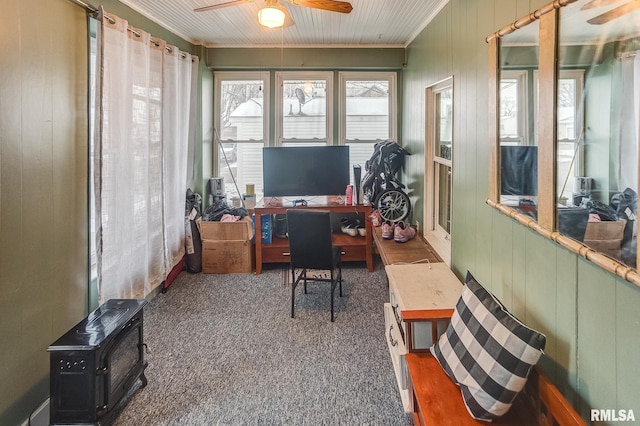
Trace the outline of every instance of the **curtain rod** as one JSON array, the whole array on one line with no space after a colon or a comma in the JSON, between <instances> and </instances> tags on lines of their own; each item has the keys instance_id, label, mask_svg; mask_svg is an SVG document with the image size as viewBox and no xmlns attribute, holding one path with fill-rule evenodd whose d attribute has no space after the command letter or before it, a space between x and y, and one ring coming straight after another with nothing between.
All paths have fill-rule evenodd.
<instances>
[{"instance_id":1,"label":"curtain rod","mask_svg":"<svg viewBox=\"0 0 640 426\"><path fill-rule=\"evenodd\" d=\"M98 13L98 9L88 4L87 4L80 0L68 0L75 4L79 6L84 8L87 11L93 14L97 14Z\"/></svg>"},{"instance_id":2,"label":"curtain rod","mask_svg":"<svg viewBox=\"0 0 640 426\"><path fill-rule=\"evenodd\" d=\"M92 6L80 0L68 0L76 5L83 8L92 15L97 16L99 10ZM130 27L128 27L127 30L133 33L136 37L140 37L142 35ZM160 43L156 40L152 38L150 42L159 47ZM180 55L183 59L187 57L187 54L183 52L180 52ZM167 46L166 49L169 53L173 53L173 49ZM115 20L107 16L105 17L115 24Z\"/></svg>"},{"instance_id":3,"label":"curtain rod","mask_svg":"<svg viewBox=\"0 0 640 426\"><path fill-rule=\"evenodd\" d=\"M134 36L140 38L141 34L131 27L127 27L127 31L131 32ZM154 44L157 47L159 47L161 43L157 40L152 37L150 37L150 43ZM184 59L188 56L185 52L181 52L178 48L179 55ZM169 46L165 46L165 48L169 53L173 53L174 49L173 48ZM115 21L111 18L105 15L105 16L110 22L115 23Z\"/></svg>"}]
</instances>

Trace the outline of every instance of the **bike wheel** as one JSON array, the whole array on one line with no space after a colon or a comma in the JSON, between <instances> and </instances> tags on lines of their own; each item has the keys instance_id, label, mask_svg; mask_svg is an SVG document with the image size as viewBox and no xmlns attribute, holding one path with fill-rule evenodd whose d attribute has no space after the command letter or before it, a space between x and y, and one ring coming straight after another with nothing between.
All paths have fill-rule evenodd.
<instances>
[{"instance_id":1,"label":"bike wheel","mask_svg":"<svg viewBox=\"0 0 640 426\"><path fill-rule=\"evenodd\" d=\"M411 208L410 200L407 194L398 189L388 189L383 191L374 203L375 208L378 210L383 220L393 222L397 222L405 219L409 215Z\"/></svg>"}]
</instances>

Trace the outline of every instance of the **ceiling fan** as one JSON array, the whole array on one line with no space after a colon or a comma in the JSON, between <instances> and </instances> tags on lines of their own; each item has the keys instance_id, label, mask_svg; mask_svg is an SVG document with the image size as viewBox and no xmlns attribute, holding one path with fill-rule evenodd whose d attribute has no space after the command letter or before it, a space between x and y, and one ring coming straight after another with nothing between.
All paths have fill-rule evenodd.
<instances>
[{"instance_id":1,"label":"ceiling fan","mask_svg":"<svg viewBox=\"0 0 640 426\"><path fill-rule=\"evenodd\" d=\"M640 0L630 0L625 3L597 16L588 20L588 23L596 25L602 25L633 11L640 8ZM614 5L622 2L619 0L592 0L581 7L581 10L586 10L600 7Z\"/></svg>"},{"instance_id":2,"label":"ceiling fan","mask_svg":"<svg viewBox=\"0 0 640 426\"><path fill-rule=\"evenodd\" d=\"M258 15L259 23L270 28L279 27L283 26L286 17L290 25L294 24L286 9L276 0L264 0L264 7L259 10ZM336 0L287 0L290 4L305 7L347 14L352 11L352 6L349 2ZM256 0L234 0L226 2L194 9L195 12L202 12L232 6L249 3L252 3Z\"/></svg>"}]
</instances>

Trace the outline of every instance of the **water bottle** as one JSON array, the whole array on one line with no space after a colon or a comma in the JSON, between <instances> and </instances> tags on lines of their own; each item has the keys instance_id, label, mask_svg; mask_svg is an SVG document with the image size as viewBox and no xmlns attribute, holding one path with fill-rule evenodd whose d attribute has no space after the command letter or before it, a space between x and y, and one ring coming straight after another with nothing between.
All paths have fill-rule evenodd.
<instances>
[{"instance_id":1,"label":"water bottle","mask_svg":"<svg viewBox=\"0 0 640 426\"><path fill-rule=\"evenodd\" d=\"M353 199L353 185L347 185L346 190L346 205L352 205Z\"/></svg>"}]
</instances>

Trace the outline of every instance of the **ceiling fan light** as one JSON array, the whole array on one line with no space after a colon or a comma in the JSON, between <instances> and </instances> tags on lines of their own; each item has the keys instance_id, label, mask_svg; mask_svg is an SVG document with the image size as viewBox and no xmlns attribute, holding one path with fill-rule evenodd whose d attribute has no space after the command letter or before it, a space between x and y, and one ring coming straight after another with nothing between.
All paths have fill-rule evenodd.
<instances>
[{"instance_id":1,"label":"ceiling fan light","mask_svg":"<svg viewBox=\"0 0 640 426\"><path fill-rule=\"evenodd\" d=\"M277 7L273 6L269 6L263 8L258 11L258 20L261 25L271 28L274 28L283 26L285 18L285 13Z\"/></svg>"}]
</instances>

